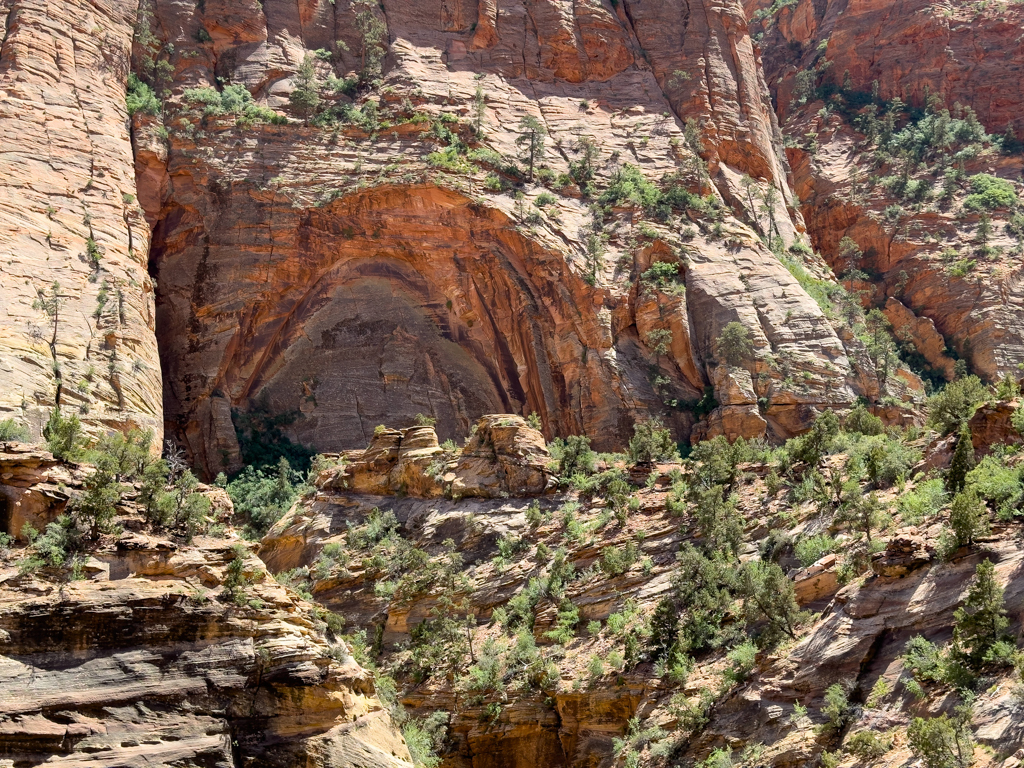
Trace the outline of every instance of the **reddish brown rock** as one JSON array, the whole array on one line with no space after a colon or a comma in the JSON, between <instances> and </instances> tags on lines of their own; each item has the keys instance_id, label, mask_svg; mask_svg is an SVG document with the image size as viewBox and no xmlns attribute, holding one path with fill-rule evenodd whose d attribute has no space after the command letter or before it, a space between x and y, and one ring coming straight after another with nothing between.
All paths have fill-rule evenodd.
<instances>
[{"instance_id":1,"label":"reddish brown rock","mask_svg":"<svg viewBox=\"0 0 1024 768\"><path fill-rule=\"evenodd\" d=\"M417 3L396 4L383 14L391 44L377 116L384 131L366 133L350 124L333 133L296 124L235 129L232 117L203 118L197 110L174 113L166 147L144 120L135 125L140 198L153 225L168 424L209 474L241 466L231 413L262 403L273 413L298 415L285 429L289 438L328 452L365 446L378 423L409 424L419 412L435 418L440 438L462 438L482 413L538 413L547 436L587 433L599 448L622 448L636 421L658 415L684 440L695 421L684 405L697 402L713 382L707 372L721 328L735 319L750 327L758 351L755 400L718 396L730 434L789 436L806 428L821 408L845 407L863 393L863 369L851 370L849 348L816 305L755 234L767 225L740 184L744 172L757 177L758 190L777 189L775 225L786 243L803 227L789 200L778 139L740 5L607 4L558 1L544 4L483 3L474 11L454 2L440 10ZM442 173L431 155L439 146L411 112L461 121L465 141L513 159L521 156L516 125L525 114L539 119L549 131L545 173L567 174L580 135L593 136L599 147L593 172L602 186L626 159L654 181L679 172L729 210L720 235L680 238L676 225L644 224L658 232L641 248L631 242L638 231L621 208L606 225L608 240L596 262L588 250L590 212L573 186L554 189L556 200L535 220L529 212L541 189L529 184L524 204L486 187L486 167ZM215 84L219 76L247 86L257 99L286 112L292 74L304 55L342 39L348 48L317 64L321 76L348 74L361 63L351 6L304 2L248 15L216 3L201 10L179 5L159 7L159 31L174 43L174 103L186 86ZM688 292L682 301L634 302L632 283L654 254L686 262L679 275ZM683 120L700 120L707 137L699 149L710 176L693 178L699 163L684 138ZM733 417L759 397L774 403L765 419ZM669 331L671 355L660 355L647 342L650 331ZM203 27L213 42L197 44ZM684 219L686 231L706 222ZM479 118L482 136L469 129Z\"/></svg>"},{"instance_id":2,"label":"reddish brown rock","mask_svg":"<svg viewBox=\"0 0 1024 768\"><path fill-rule=\"evenodd\" d=\"M39 532L62 511L69 497L64 484L72 480L69 471L48 452L34 449L31 445L16 443L0 443L0 531L24 541L22 532L27 524Z\"/></svg>"},{"instance_id":3,"label":"reddish brown rock","mask_svg":"<svg viewBox=\"0 0 1024 768\"><path fill-rule=\"evenodd\" d=\"M1013 401L998 401L985 403L980 406L968 423L974 448L983 454L988 453L992 447L1001 444L1015 444L1020 442L1022 437L1012 422L1013 416L1021 407L1020 400Z\"/></svg>"},{"instance_id":4,"label":"reddish brown rock","mask_svg":"<svg viewBox=\"0 0 1024 768\"><path fill-rule=\"evenodd\" d=\"M542 435L519 417L511 415L487 415L478 420L465 448L446 452L440 447L433 427L422 426L399 430L379 428L365 451L348 451L339 467L323 472L318 481L321 487L337 492L388 495L399 494L432 499L443 495L485 498L544 494L555 487L555 478L548 466L550 457Z\"/></svg>"},{"instance_id":5,"label":"reddish brown rock","mask_svg":"<svg viewBox=\"0 0 1024 768\"><path fill-rule=\"evenodd\" d=\"M940 372L947 381L951 381L955 374L955 361L946 354L945 339L936 331L934 322L927 317L918 317L897 299L888 297L883 310L897 338L908 340L934 370Z\"/></svg>"},{"instance_id":6,"label":"reddish brown rock","mask_svg":"<svg viewBox=\"0 0 1024 768\"><path fill-rule=\"evenodd\" d=\"M875 554L872 558L871 565L873 572L879 576L901 578L907 575L912 571L925 566L932 560L932 553L925 539L915 526L897 530L887 543L884 551Z\"/></svg>"},{"instance_id":7,"label":"reddish brown rock","mask_svg":"<svg viewBox=\"0 0 1024 768\"><path fill-rule=\"evenodd\" d=\"M974 108L990 131L1000 134L1009 124L1019 137L1024 135L1024 119L1021 114L1024 79L1019 64L1024 58L1024 46L1019 33L1024 14L1018 5L981 6L970 3L952 3L941 6L922 0L895 5L877 0L828 0L824 2L804 0L783 8L765 24L771 27L760 44L767 78L777 92L779 109L788 114L793 77L818 54L820 42L827 41L823 57L831 63L828 80L840 85L848 72L854 87L869 92L877 79L882 99L898 98L922 107L927 93L936 94L950 106L956 101ZM770 6L770 2L746 2L748 13Z\"/></svg>"},{"instance_id":8,"label":"reddish brown rock","mask_svg":"<svg viewBox=\"0 0 1024 768\"><path fill-rule=\"evenodd\" d=\"M835 593L839 587L837 569L838 559L835 554L828 554L810 566L799 571L792 576L794 584L794 591L797 601L803 606Z\"/></svg>"}]
</instances>

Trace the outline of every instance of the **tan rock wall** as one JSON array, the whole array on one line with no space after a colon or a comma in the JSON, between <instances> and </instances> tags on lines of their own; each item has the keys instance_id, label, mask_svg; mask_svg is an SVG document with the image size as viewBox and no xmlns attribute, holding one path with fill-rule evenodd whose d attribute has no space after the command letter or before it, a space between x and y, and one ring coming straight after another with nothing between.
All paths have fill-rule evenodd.
<instances>
[{"instance_id":1,"label":"tan rock wall","mask_svg":"<svg viewBox=\"0 0 1024 768\"><path fill-rule=\"evenodd\" d=\"M37 439L51 409L58 401L64 410L78 413L90 431L136 426L153 429L159 445L163 429L160 370L156 344L153 284L146 271L150 233L136 198L132 153L124 103L130 44L137 3L126 0L51 2L40 0L3 0L0 4L0 356L0 418L13 417L27 425ZM58 322L33 306L39 291L51 291L54 281L60 284Z\"/></svg>"}]
</instances>

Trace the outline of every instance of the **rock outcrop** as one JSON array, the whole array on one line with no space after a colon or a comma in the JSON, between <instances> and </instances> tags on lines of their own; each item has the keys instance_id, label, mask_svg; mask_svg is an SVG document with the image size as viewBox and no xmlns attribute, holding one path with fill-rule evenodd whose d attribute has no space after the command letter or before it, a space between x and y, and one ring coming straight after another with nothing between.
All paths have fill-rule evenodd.
<instances>
[{"instance_id":1,"label":"rock outcrop","mask_svg":"<svg viewBox=\"0 0 1024 768\"><path fill-rule=\"evenodd\" d=\"M478 420L464 449L441 448L433 427L423 426L398 430L381 427L377 429L368 447L363 451L349 451L344 454L339 466L321 473L316 482L323 488L356 493L383 495L405 494L416 497L433 498L442 496L491 498L496 497L540 495L554 490L556 480L549 466L550 457L542 435L519 417L512 415L487 415Z\"/></svg>"},{"instance_id":2,"label":"rock outcrop","mask_svg":"<svg viewBox=\"0 0 1024 768\"><path fill-rule=\"evenodd\" d=\"M0 13L0 281L0 419L13 417L27 426L37 441L54 405L78 413L91 433L135 427L153 429L157 447L162 443L161 377L155 332L154 285L147 272L150 232L137 199L132 146L126 123L125 94L132 34L138 3L127 0L49 2L30 0L1 0Z\"/></svg>"},{"instance_id":3,"label":"rock outcrop","mask_svg":"<svg viewBox=\"0 0 1024 768\"><path fill-rule=\"evenodd\" d=\"M256 557L244 556L242 600L229 600L224 578L228 564L238 557L237 541L201 539L191 548L143 535L130 535L94 552L85 565L87 579L59 585L21 574L9 561L0 565L0 761L26 764L156 766L201 765L319 766L335 768L399 768L412 765L406 745L375 696L371 677L353 661L342 644L328 642L312 609L274 582Z\"/></svg>"},{"instance_id":4,"label":"rock outcrop","mask_svg":"<svg viewBox=\"0 0 1024 768\"><path fill-rule=\"evenodd\" d=\"M939 384L953 375L956 357L965 361L970 370L991 381L1016 372L1024 357L1021 323L1024 311L1019 264L1020 246L1011 223L1016 204L987 210L962 206L970 177L981 172L1015 183L1024 168L1014 144L1024 133L1020 107L1022 46L1019 34L1021 8L954 3L942 7L920 2L891 5L865 0L799 3L745 3L760 41L764 70L786 140L793 184L811 240L838 274L854 268L867 276L865 303L883 309L919 363L920 371ZM981 125L995 137L985 152L939 138L926 161L908 160L898 151L878 153L857 126L865 109L882 115L894 99L910 106L918 117L927 106L957 114L956 105L973 108ZM916 195L907 195L885 182L903 173L907 161L906 178L914 180ZM863 256L850 261L839 244L849 237ZM953 161L962 174L959 181L943 176L943 167ZM850 105L836 109L832 96ZM902 128L908 118L898 116L895 127Z\"/></svg>"},{"instance_id":5,"label":"rock outcrop","mask_svg":"<svg viewBox=\"0 0 1024 768\"><path fill-rule=\"evenodd\" d=\"M1008 125L1018 137L1024 137L1024 119L1021 114L1024 79L1019 64L1024 57L1024 44L1018 34L1024 15L1018 6L986 6L960 2L939 6L920 0L894 5L873 0L803 0L784 4L755 27L765 35L759 42L766 76L782 114L789 114L796 73L808 66L822 52L831 64L828 79L839 86L847 75L856 88L869 92L876 80L881 98L897 98L920 107L931 94L950 105L957 102L973 108L990 131L1001 134ZM749 14L771 7L771 2L749 0L744 4Z\"/></svg>"}]
</instances>

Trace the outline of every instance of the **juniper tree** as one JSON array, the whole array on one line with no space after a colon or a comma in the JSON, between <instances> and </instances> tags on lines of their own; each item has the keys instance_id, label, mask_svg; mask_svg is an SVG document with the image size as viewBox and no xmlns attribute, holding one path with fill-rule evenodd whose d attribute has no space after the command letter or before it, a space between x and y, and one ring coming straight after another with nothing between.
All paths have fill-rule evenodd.
<instances>
[{"instance_id":1,"label":"juniper tree","mask_svg":"<svg viewBox=\"0 0 1024 768\"><path fill-rule=\"evenodd\" d=\"M976 568L975 577L970 586L963 605L954 612L954 633L953 640L955 653L970 666L979 667L985 662L987 654L994 644L1003 639L1005 631L1009 624L1003 596L1003 588L999 586L994 575L994 564L984 559Z\"/></svg>"},{"instance_id":2,"label":"juniper tree","mask_svg":"<svg viewBox=\"0 0 1024 768\"><path fill-rule=\"evenodd\" d=\"M967 475L976 465L975 453L971 433L965 422L961 427L954 452L946 478L947 491L951 493L958 493L964 489Z\"/></svg>"},{"instance_id":3,"label":"juniper tree","mask_svg":"<svg viewBox=\"0 0 1024 768\"><path fill-rule=\"evenodd\" d=\"M734 321L726 324L716 342L717 351L724 359L728 365L738 366L749 360L754 355L754 349L749 332L742 323Z\"/></svg>"},{"instance_id":4,"label":"juniper tree","mask_svg":"<svg viewBox=\"0 0 1024 768\"><path fill-rule=\"evenodd\" d=\"M740 590L744 598L744 610L749 624L765 621L766 625L759 638L759 643L763 648L775 645L784 635L792 639L796 639L796 629L807 619L808 613L800 611L796 600L793 584L778 564L752 561L744 564L740 571Z\"/></svg>"},{"instance_id":5,"label":"juniper tree","mask_svg":"<svg viewBox=\"0 0 1024 768\"><path fill-rule=\"evenodd\" d=\"M956 494L952 500L949 522L957 547L961 547L974 544L976 537L987 533L989 528L986 507L973 490L966 490Z\"/></svg>"},{"instance_id":6,"label":"juniper tree","mask_svg":"<svg viewBox=\"0 0 1024 768\"><path fill-rule=\"evenodd\" d=\"M970 727L970 703L958 706L955 715L951 718L946 714L933 718L925 718L915 717L908 728L909 743L913 753L923 759L927 768L966 768L973 764L974 744Z\"/></svg>"}]
</instances>

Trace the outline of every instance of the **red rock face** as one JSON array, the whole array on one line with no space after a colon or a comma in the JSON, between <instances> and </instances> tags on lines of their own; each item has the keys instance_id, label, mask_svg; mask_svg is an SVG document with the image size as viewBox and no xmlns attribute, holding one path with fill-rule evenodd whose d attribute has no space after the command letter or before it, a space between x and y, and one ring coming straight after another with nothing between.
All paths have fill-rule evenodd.
<instances>
[{"instance_id":1,"label":"red rock face","mask_svg":"<svg viewBox=\"0 0 1024 768\"><path fill-rule=\"evenodd\" d=\"M1018 137L1024 135L1024 117L1021 110L1024 87L1024 72L1018 64L1024 57L1024 43L1019 36L1024 10L1015 4L982 6L971 3L932 4L923 0L894 4L877 0L803 0L778 12L777 21L761 43L766 76L779 95L791 91L793 75L816 55L820 41L827 41L824 57L832 63L828 77L838 85L848 71L855 87L868 90L877 79L882 98L899 97L912 104L923 105L927 93L938 94L947 105L956 102L973 107L988 129L999 134L1010 124ZM772 3L745 3L751 13ZM779 98L780 110L788 114L788 99Z\"/></svg>"},{"instance_id":2,"label":"red rock face","mask_svg":"<svg viewBox=\"0 0 1024 768\"><path fill-rule=\"evenodd\" d=\"M943 174L917 173L929 190L922 201L901 199L876 181L901 170L898 159L876 161L872 146L840 115L812 96L804 105L793 97L798 73L817 68L819 85L841 85L846 78L853 89L868 92L877 80L880 99L900 98L920 109L929 94L952 111L957 103L972 107L989 133L1002 135L1009 124L1018 137L1024 128L1021 122L1021 8L1014 6L984 8L964 3L939 7L917 2L897 5L868 2L799 2L754 25L765 34L761 41L765 71L786 136L794 186L812 242L835 270L843 271L839 242L849 236L865 254L858 267L872 276L864 285L866 303L881 308L916 350L937 382L953 375L954 355L963 359L972 371L991 381L1017 371L1024 358L1024 337L1021 332L1024 305L1019 266L1020 247L1007 226L1014 211L1004 208L990 211L992 234L987 243L980 243L981 213L962 207L968 184L963 180L951 199L939 199ZM1023 168L1019 154L1006 154L994 148L960 160L965 180L980 172L1015 182ZM749 14L768 7L767 3L747 3Z\"/></svg>"},{"instance_id":3,"label":"red rock face","mask_svg":"<svg viewBox=\"0 0 1024 768\"><path fill-rule=\"evenodd\" d=\"M115 0L51 3L40 0L1 0L0 5L0 337L0 419L13 417L26 425L37 440L54 404L79 415L90 432L135 426L154 429L157 446L161 438L160 373L156 341L152 282L146 272L150 233L136 199L131 147L124 104L129 48L137 3ZM52 311L35 303L43 291ZM59 283L54 303L53 282Z\"/></svg>"},{"instance_id":4,"label":"red rock face","mask_svg":"<svg viewBox=\"0 0 1024 768\"><path fill-rule=\"evenodd\" d=\"M789 197L775 126L740 7L624 3L614 11L602 3L416 3L385 5L390 46L376 129L233 128L233 120L167 111L170 145L155 140L153 127L136 122L139 193L153 225L167 424L210 473L240 466L231 413L261 404L276 414L291 413L290 438L326 451L362 447L378 423L409 424L418 412L434 416L441 439L463 436L483 412L538 413L547 435L586 433L602 448L621 448L637 420L656 414L685 440L695 419L690 412L664 403L694 403L710 385L724 409L699 434L788 435L807 427L821 407L843 407L864 390L844 345L820 309L749 229L762 214L749 209L740 178L745 172L780 190L774 216L780 236L790 243L802 223L785 205ZM588 250L591 200L551 184L558 200L530 219L543 188L529 185L523 203L485 187L482 167L434 170L429 123L408 123L409 110L468 124L476 122L476 88L484 98L478 147L520 160L518 120L536 116L548 129L546 164L554 175L568 172L579 136L592 136L599 147L594 171L604 187L621 164L632 163L654 182L694 165L682 133L685 119L699 120L710 181L697 184L732 209L718 235L681 238L678 231L703 221L655 224L642 237L623 209L610 217L597 255ZM257 99L284 110L297 63L312 49L346 47L318 65L322 76L344 75L361 66L361 44L348 3L265 4L262 17L210 2L202 15L190 6L159 7L159 29L175 44L174 92L221 77L246 85ZM686 301L655 301L632 288L639 272L664 259L682 262ZM742 371L719 367L715 344L723 326L738 319L750 328L758 356ZM670 332L670 355L653 350L650 332ZM196 44L202 27L212 41Z\"/></svg>"}]
</instances>

